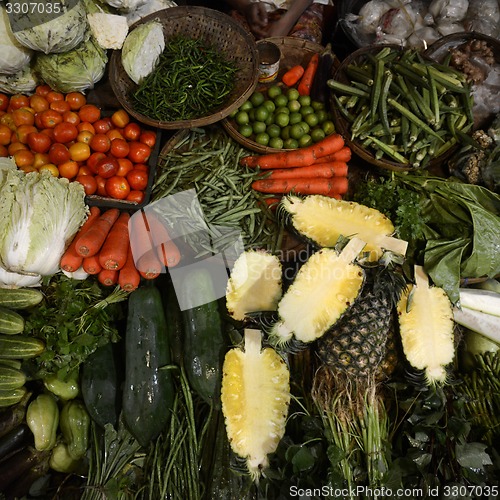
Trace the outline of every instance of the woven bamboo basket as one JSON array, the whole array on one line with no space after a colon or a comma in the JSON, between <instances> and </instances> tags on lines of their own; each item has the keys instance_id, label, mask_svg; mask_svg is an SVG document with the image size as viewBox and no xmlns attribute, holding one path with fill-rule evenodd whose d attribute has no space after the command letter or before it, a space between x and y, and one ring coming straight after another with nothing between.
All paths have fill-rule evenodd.
<instances>
[{"instance_id":1,"label":"woven bamboo basket","mask_svg":"<svg viewBox=\"0 0 500 500\"><path fill-rule=\"evenodd\" d=\"M233 90L227 97L224 103L211 111L209 115L189 120L180 120L168 122L155 120L138 112L131 105L130 94L137 86L128 76L121 63L121 50L113 51L110 62L110 83L113 91L121 105L128 113L139 121L148 125L164 129L181 129L207 125L222 120L243 103L254 90L258 81L258 55L255 40L243 27L228 15L209 8L194 6L179 6L158 11L143 18L130 27L130 32L139 25L155 19L161 22L166 40L175 35L181 35L202 40L207 44L215 47L223 53L228 60L235 64L238 69Z\"/></svg>"}]
</instances>

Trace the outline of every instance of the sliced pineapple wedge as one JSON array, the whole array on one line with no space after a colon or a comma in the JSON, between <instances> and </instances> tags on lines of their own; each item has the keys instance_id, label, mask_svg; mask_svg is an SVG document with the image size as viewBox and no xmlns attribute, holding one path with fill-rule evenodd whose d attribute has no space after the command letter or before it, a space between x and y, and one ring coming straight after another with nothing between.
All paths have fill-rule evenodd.
<instances>
[{"instance_id":1,"label":"sliced pineapple wedge","mask_svg":"<svg viewBox=\"0 0 500 500\"><path fill-rule=\"evenodd\" d=\"M284 359L271 347L262 348L261 341L262 336L260 330L244 329L244 349L234 348L227 352L224 361L221 393L222 411L225 418L226 431L232 450L240 457L246 459L247 468L253 479L258 480L262 470L268 466L268 455L276 451L278 445L284 434L290 400L289 371Z\"/></svg>"},{"instance_id":2,"label":"sliced pineapple wedge","mask_svg":"<svg viewBox=\"0 0 500 500\"><path fill-rule=\"evenodd\" d=\"M409 285L407 290L402 295L397 307L402 345L405 356L410 364L417 369L425 371L426 380L430 384L446 382L446 366L452 362L455 354L454 341L454 326L452 305L447 294L443 289L436 286L430 286L428 276L422 266L414 266L415 285Z\"/></svg>"},{"instance_id":3,"label":"sliced pineapple wedge","mask_svg":"<svg viewBox=\"0 0 500 500\"><path fill-rule=\"evenodd\" d=\"M300 342L309 343L319 338L340 319L343 314L358 297L364 282L365 273L363 269L358 265L354 261L366 244L358 238L352 238L343 249L340 254L333 249L324 248L313 254L300 268L294 280L278 304L278 311L279 319L273 326L270 332L270 336L277 344L286 343L294 337Z\"/></svg>"},{"instance_id":4,"label":"sliced pineapple wedge","mask_svg":"<svg viewBox=\"0 0 500 500\"><path fill-rule=\"evenodd\" d=\"M406 241L395 238L391 236L394 232L394 227L390 219L377 210L352 201L340 200L320 195L311 195L302 198L294 195L288 195L281 200L280 208L290 215L291 223L295 230L306 239L321 247L334 247L340 236L349 237L355 236L366 242L364 252L368 252L368 261L377 261L382 255L384 249L398 254L405 255L408 244Z\"/></svg>"},{"instance_id":5,"label":"sliced pineapple wedge","mask_svg":"<svg viewBox=\"0 0 500 500\"><path fill-rule=\"evenodd\" d=\"M226 304L229 315L237 320L244 320L248 313L262 311L275 311L282 294L282 266L278 257L261 250L247 250L241 254L235 262L230 274L226 289Z\"/></svg>"}]
</instances>

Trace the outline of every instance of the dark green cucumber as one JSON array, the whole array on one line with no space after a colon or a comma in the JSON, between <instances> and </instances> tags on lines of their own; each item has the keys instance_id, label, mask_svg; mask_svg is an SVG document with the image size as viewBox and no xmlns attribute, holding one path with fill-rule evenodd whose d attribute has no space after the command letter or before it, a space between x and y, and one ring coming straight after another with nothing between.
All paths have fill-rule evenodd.
<instances>
[{"instance_id":1,"label":"dark green cucumber","mask_svg":"<svg viewBox=\"0 0 500 500\"><path fill-rule=\"evenodd\" d=\"M180 296L181 307L187 304L202 304L183 310L182 314L184 334L184 348L183 357L184 365L189 382L192 388L203 400L216 408L220 408L220 393L223 358L227 347L223 331L223 327L217 299L215 295L213 280L208 270L200 268L187 273L181 285Z\"/></svg>"},{"instance_id":2,"label":"dark green cucumber","mask_svg":"<svg viewBox=\"0 0 500 500\"><path fill-rule=\"evenodd\" d=\"M0 333L4 334L13 335L23 332L24 328L25 321L23 317L17 312L6 307L0 306Z\"/></svg>"},{"instance_id":3,"label":"dark green cucumber","mask_svg":"<svg viewBox=\"0 0 500 500\"><path fill-rule=\"evenodd\" d=\"M82 397L88 412L91 417L99 426L104 427L108 422L116 427L120 408L120 395L119 386L120 382L115 358L114 347L111 342L100 347L89 356L83 364L80 383Z\"/></svg>"},{"instance_id":4,"label":"dark green cucumber","mask_svg":"<svg viewBox=\"0 0 500 500\"><path fill-rule=\"evenodd\" d=\"M43 293L39 290L31 288L24 288L12 289L0 288L0 306L12 309L25 309L39 304L43 299Z\"/></svg>"},{"instance_id":5,"label":"dark green cucumber","mask_svg":"<svg viewBox=\"0 0 500 500\"><path fill-rule=\"evenodd\" d=\"M174 400L174 388L172 370L168 367L171 363L170 348L165 315L159 290L151 282L130 293L128 301L128 311L125 338L125 378L123 392L123 410L124 420L130 432L142 446L146 447L167 426Z\"/></svg>"},{"instance_id":6,"label":"dark green cucumber","mask_svg":"<svg viewBox=\"0 0 500 500\"><path fill-rule=\"evenodd\" d=\"M162 286L162 297L167 323L167 330L171 348L172 362L180 367L183 362L182 356L183 348L183 327L182 314L173 284L170 282Z\"/></svg>"},{"instance_id":7,"label":"dark green cucumber","mask_svg":"<svg viewBox=\"0 0 500 500\"><path fill-rule=\"evenodd\" d=\"M4 335L0 334L0 359L4 358L7 359L27 359L35 357L41 354L45 350L45 345L43 341L37 338L19 335Z\"/></svg>"}]
</instances>

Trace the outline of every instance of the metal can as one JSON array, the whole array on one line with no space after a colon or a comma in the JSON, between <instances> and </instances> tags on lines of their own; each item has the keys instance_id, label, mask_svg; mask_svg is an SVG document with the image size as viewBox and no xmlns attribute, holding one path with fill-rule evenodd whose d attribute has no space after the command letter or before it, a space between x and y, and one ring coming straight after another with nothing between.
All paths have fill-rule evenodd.
<instances>
[{"instance_id":1,"label":"metal can","mask_svg":"<svg viewBox=\"0 0 500 500\"><path fill-rule=\"evenodd\" d=\"M277 77L280 65L281 53L279 47L275 44L265 40L257 42L257 46L259 58L259 76L258 81L262 83L273 82Z\"/></svg>"}]
</instances>

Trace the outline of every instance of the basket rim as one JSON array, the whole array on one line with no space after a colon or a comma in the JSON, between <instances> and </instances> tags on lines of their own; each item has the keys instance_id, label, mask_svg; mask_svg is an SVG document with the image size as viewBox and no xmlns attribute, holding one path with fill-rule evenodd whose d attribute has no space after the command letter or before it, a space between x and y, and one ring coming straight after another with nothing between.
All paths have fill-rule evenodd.
<instances>
[{"instance_id":1,"label":"basket rim","mask_svg":"<svg viewBox=\"0 0 500 500\"><path fill-rule=\"evenodd\" d=\"M129 28L129 33L138 26L153 20L159 20L165 28L167 21L185 17L187 15L198 17L206 17L223 21L228 24L241 35L247 46L252 64L251 77L248 83L239 96L231 103L203 117L188 120L166 121L156 120L136 111L131 105L127 97L118 83L119 73L127 82L131 86L137 85L128 77L121 62L121 49L113 50L110 58L109 69L109 79L111 87L116 97L124 109L138 121L157 128L173 130L208 125L220 121L243 103L251 94L257 85L258 81L258 55L256 43L254 37L245 30L243 26L227 14L210 8L199 6L177 6L159 10L147 15L133 23Z\"/></svg>"}]
</instances>

